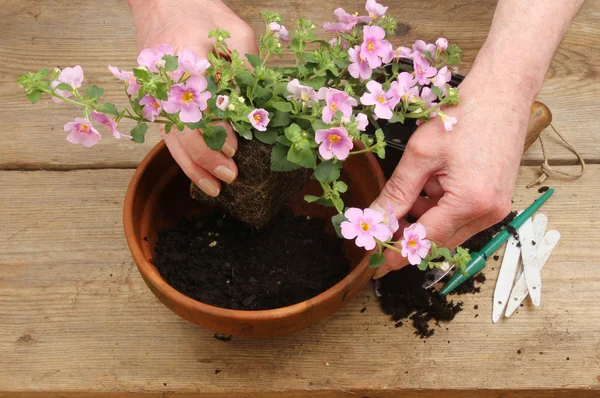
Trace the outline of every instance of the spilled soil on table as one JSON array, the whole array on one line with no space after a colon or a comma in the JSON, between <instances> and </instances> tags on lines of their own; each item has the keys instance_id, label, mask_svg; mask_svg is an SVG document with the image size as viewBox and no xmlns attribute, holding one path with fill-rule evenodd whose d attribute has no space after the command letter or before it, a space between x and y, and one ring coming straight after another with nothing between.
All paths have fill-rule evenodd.
<instances>
[{"instance_id":1,"label":"spilled soil on table","mask_svg":"<svg viewBox=\"0 0 600 398\"><path fill-rule=\"evenodd\" d=\"M406 326L414 328L416 335L422 338L427 338L433 335L435 331L435 326L441 327L440 322L451 322L463 308L463 302L456 297L465 294L475 294L481 292L481 286L486 280L485 275L481 273L469 279L450 294L451 298L444 296L440 296L435 288L424 289L423 285L426 281L426 273L413 266L407 266L398 271L392 272L380 279L378 288L380 305L384 313L389 314L396 327ZM501 222L474 236L462 245L472 251L479 251L504 227L513 220L516 214L513 212ZM439 283L444 283L450 278L447 277Z\"/></svg>"},{"instance_id":2,"label":"spilled soil on table","mask_svg":"<svg viewBox=\"0 0 600 398\"><path fill-rule=\"evenodd\" d=\"M174 288L187 296L204 303L223 308L239 310L262 310L279 308L295 304L317 296L343 279L349 272L349 263L344 254L341 240L335 234L326 232L324 220L293 216L290 210L285 209L264 228L257 229L231 217L215 212L199 218L181 221L176 227L160 230L155 248L154 264L164 279Z\"/></svg>"}]
</instances>

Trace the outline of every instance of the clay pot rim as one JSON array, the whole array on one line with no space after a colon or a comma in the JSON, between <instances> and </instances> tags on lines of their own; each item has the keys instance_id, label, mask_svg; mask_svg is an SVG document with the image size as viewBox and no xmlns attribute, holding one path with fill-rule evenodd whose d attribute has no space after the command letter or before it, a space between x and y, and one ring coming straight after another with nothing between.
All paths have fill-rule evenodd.
<instances>
[{"instance_id":1,"label":"clay pot rim","mask_svg":"<svg viewBox=\"0 0 600 398\"><path fill-rule=\"evenodd\" d=\"M126 240L135 262L144 279L146 279L165 296L174 302L193 311L197 311L224 318L234 318L242 320L265 320L286 317L306 311L307 306L312 307L329 300L340 294L351 281L359 278L362 273L368 268L368 258L371 253L367 251L359 264L342 280L324 292L305 301L289 306L266 310L235 310L217 307L190 298L169 285L162 277L153 264L146 260L139 242L135 238L135 233L133 223L134 197L143 175L160 151L167 150L165 142L161 140L158 144L154 146L138 166L128 186L124 202L123 222ZM372 153L365 153L370 169L374 170L376 179L382 189L386 182L383 172Z\"/></svg>"}]
</instances>

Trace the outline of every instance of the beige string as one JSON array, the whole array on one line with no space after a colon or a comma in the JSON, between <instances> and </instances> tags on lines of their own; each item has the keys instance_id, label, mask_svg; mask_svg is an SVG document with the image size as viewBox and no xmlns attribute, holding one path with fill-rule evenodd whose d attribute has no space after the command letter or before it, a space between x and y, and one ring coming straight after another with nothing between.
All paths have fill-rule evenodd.
<instances>
[{"instance_id":1,"label":"beige string","mask_svg":"<svg viewBox=\"0 0 600 398\"><path fill-rule=\"evenodd\" d=\"M552 129L564 143L571 152L575 154L578 159L578 164L582 165L579 173L572 173L559 170L549 165L548 157L546 151L541 133L538 138L539 138L543 155L544 162L541 166L542 173L537 180L527 185L527 188L531 188L535 185L543 183L547 178L553 175L560 175L572 178L578 178L584 175L586 170L585 162L583 158L576 149L572 147L560 133L556 130L552 124L550 126Z\"/></svg>"}]
</instances>

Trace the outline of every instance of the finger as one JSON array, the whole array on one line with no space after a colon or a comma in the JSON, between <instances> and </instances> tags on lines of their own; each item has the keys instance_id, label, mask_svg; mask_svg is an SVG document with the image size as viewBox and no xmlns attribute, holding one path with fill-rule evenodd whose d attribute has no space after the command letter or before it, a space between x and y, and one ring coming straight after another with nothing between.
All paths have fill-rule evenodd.
<instances>
[{"instance_id":1,"label":"finger","mask_svg":"<svg viewBox=\"0 0 600 398\"><path fill-rule=\"evenodd\" d=\"M420 218L428 211L435 206L436 206L439 200L435 198L418 197L409 212L410 215L416 218Z\"/></svg>"},{"instance_id":2,"label":"finger","mask_svg":"<svg viewBox=\"0 0 600 398\"><path fill-rule=\"evenodd\" d=\"M383 265L376 269L373 279L378 279L383 277L392 271L398 270L409 264L408 259L404 257L399 253L386 248L384 252L385 258L386 256L386 261Z\"/></svg>"},{"instance_id":3,"label":"finger","mask_svg":"<svg viewBox=\"0 0 600 398\"><path fill-rule=\"evenodd\" d=\"M237 177L238 171L237 167L234 161L219 151L215 151L208 147L203 138L199 130L193 130L185 128L182 132L175 132L178 140L182 147L194 163L209 172L220 180L229 184L233 182Z\"/></svg>"},{"instance_id":4,"label":"finger","mask_svg":"<svg viewBox=\"0 0 600 398\"><path fill-rule=\"evenodd\" d=\"M430 178L426 184L425 183L424 190L425 192L429 198L435 198L439 200L444 194L445 192L443 188L440 183L439 178L438 176L433 176L435 177Z\"/></svg>"},{"instance_id":5,"label":"finger","mask_svg":"<svg viewBox=\"0 0 600 398\"><path fill-rule=\"evenodd\" d=\"M238 148L238 142L236 133L228 122L220 121L213 124L216 126L220 126L224 127L227 134L227 137L223 146L222 151L227 157L233 158Z\"/></svg>"},{"instance_id":6,"label":"finger","mask_svg":"<svg viewBox=\"0 0 600 398\"><path fill-rule=\"evenodd\" d=\"M373 203L385 209L390 204L394 210L394 214L399 218L405 215L418 197L433 170L428 162L421 161L417 155L407 147L407 149L394 172L384 187L378 198Z\"/></svg>"},{"instance_id":7,"label":"finger","mask_svg":"<svg viewBox=\"0 0 600 398\"><path fill-rule=\"evenodd\" d=\"M172 133L162 136L170 152L185 174L204 192L211 197L219 196L221 185L219 181L207 171L195 164L183 147L175 134Z\"/></svg>"}]
</instances>

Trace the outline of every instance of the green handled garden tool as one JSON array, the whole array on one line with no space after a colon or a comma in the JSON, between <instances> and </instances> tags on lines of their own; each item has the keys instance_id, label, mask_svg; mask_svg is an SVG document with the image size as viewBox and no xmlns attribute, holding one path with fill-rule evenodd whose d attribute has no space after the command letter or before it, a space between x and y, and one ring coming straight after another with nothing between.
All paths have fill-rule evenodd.
<instances>
[{"instance_id":1,"label":"green handled garden tool","mask_svg":"<svg viewBox=\"0 0 600 398\"><path fill-rule=\"evenodd\" d=\"M447 295L471 277L482 270L486 265L486 260L490 257L508 240L511 235L510 229L518 230L549 198L554 193L554 189L550 189L546 192L524 211L519 215L504 229L499 233L483 248L480 251L471 253L471 260L466 267L464 274L458 270L451 278L440 291L440 295Z\"/></svg>"}]
</instances>

